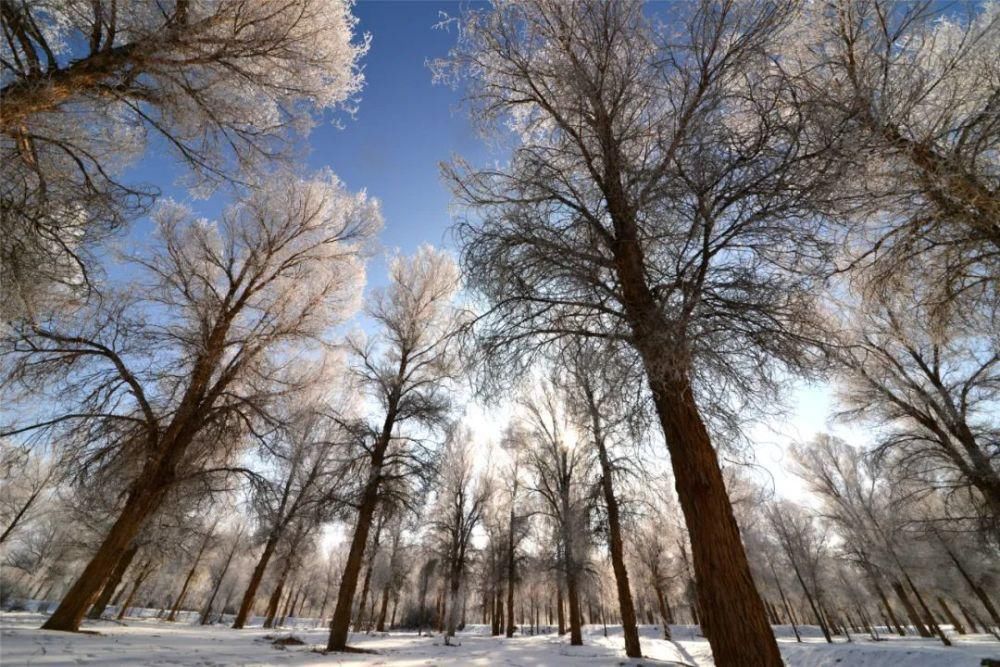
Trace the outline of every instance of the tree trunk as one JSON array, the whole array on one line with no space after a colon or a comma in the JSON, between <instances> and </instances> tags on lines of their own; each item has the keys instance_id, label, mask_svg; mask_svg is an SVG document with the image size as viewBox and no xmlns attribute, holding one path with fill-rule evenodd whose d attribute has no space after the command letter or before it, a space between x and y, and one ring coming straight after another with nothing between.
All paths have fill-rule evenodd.
<instances>
[{"instance_id":1,"label":"tree trunk","mask_svg":"<svg viewBox=\"0 0 1000 667\"><path fill-rule=\"evenodd\" d=\"M875 578L874 574L870 574L874 588L888 616L889 620L899 636L905 636L905 628L899 623L884 591Z\"/></svg>"},{"instance_id":2,"label":"tree trunk","mask_svg":"<svg viewBox=\"0 0 1000 667\"><path fill-rule=\"evenodd\" d=\"M634 607L625 560L618 502L613 490L612 468L608 455L598 413L592 397L588 390L588 397L602 475L601 484L608 516L611 560L616 582L620 613L624 636L626 655L632 658L641 658L641 650ZM662 593L658 589L663 605Z\"/></svg>"},{"instance_id":3,"label":"tree trunk","mask_svg":"<svg viewBox=\"0 0 1000 667\"><path fill-rule=\"evenodd\" d=\"M388 432L384 429L382 438L372 454L372 465L359 508L358 516L350 548L338 592L337 602L331 623L331 628L327 649L331 651L342 651L346 649L350 625L353 600L372 522L377 505L382 463L391 430L391 420L387 416Z\"/></svg>"},{"instance_id":4,"label":"tree trunk","mask_svg":"<svg viewBox=\"0 0 1000 667\"><path fill-rule=\"evenodd\" d=\"M507 620L505 637L512 638L515 630L514 616L515 576L515 539L514 541L515 519L514 507L512 503L509 520L509 525L507 557Z\"/></svg>"},{"instance_id":5,"label":"tree trunk","mask_svg":"<svg viewBox=\"0 0 1000 667\"><path fill-rule=\"evenodd\" d=\"M276 619L282 595L283 595L286 581L291 568L292 562L290 554L285 560L284 566L269 600L263 628L272 628Z\"/></svg>"},{"instance_id":6,"label":"tree trunk","mask_svg":"<svg viewBox=\"0 0 1000 667\"><path fill-rule=\"evenodd\" d=\"M241 604L233 624L233 629L242 629L247 622L254 603L259 586L262 581L267 567L277 546L280 536L279 531L272 531L248 583L247 588L242 599Z\"/></svg>"},{"instance_id":7,"label":"tree trunk","mask_svg":"<svg viewBox=\"0 0 1000 667\"><path fill-rule=\"evenodd\" d=\"M212 529L208 532L202 542L193 564L183 584L182 588L167 617L167 621L174 621L187 593L190 584L196 572L206 548L214 532L215 526L213 525Z\"/></svg>"},{"instance_id":8,"label":"tree trunk","mask_svg":"<svg viewBox=\"0 0 1000 667\"><path fill-rule=\"evenodd\" d=\"M798 643L802 642L792 611L775 570L773 563L768 557L768 564L773 576L786 613Z\"/></svg>"},{"instance_id":9,"label":"tree trunk","mask_svg":"<svg viewBox=\"0 0 1000 667\"><path fill-rule=\"evenodd\" d=\"M777 667L783 664L760 597L755 587L716 455L695 404L691 389L686 380L680 382L665 379L651 384L655 402L671 456L676 488L690 535L702 629L710 644L717 665L724 667L754 664L763 667Z\"/></svg>"},{"instance_id":10,"label":"tree trunk","mask_svg":"<svg viewBox=\"0 0 1000 667\"><path fill-rule=\"evenodd\" d=\"M131 605L138 590L146 579L152 572L154 568L152 559L148 559L141 569L135 580L128 596L119 611L117 616L117 620L121 620L125 618L127 611Z\"/></svg>"},{"instance_id":11,"label":"tree trunk","mask_svg":"<svg viewBox=\"0 0 1000 667\"><path fill-rule=\"evenodd\" d=\"M945 646L952 646L951 642L947 637L935 619L929 607L926 603L923 597L908 574L904 571L903 575L918 601L924 613L928 626L934 631Z\"/></svg>"},{"instance_id":12,"label":"tree trunk","mask_svg":"<svg viewBox=\"0 0 1000 667\"><path fill-rule=\"evenodd\" d=\"M66 594L55 611L41 627L46 630L77 631L85 614L110 576L115 566L146 521L156 510L162 502L164 485L157 489L139 479L134 490L130 492L121 513L111 528L97 551Z\"/></svg>"},{"instance_id":13,"label":"tree trunk","mask_svg":"<svg viewBox=\"0 0 1000 667\"><path fill-rule=\"evenodd\" d=\"M383 588L379 615L375 628L377 632L384 632L390 594L390 587L387 583Z\"/></svg>"},{"instance_id":14,"label":"tree trunk","mask_svg":"<svg viewBox=\"0 0 1000 667\"><path fill-rule=\"evenodd\" d=\"M943 612L955 631L962 635L966 634L966 630L946 602L943 597L938 596L937 600Z\"/></svg>"},{"instance_id":15,"label":"tree trunk","mask_svg":"<svg viewBox=\"0 0 1000 667\"><path fill-rule=\"evenodd\" d=\"M672 636L670 626L670 616L666 602L666 598L662 586L658 583L656 583L655 588L658 604L663 626L663 640L671 640Z\"/></svg>"},{"instance_id":16,"label":"tree trunk","mask_svg":"<svg viewBox=\"0 0 1000 667\"><path fill-rule=\"evenodd\" d=\"M582 623L580 605L576 573L567 571L566 576L567 598L569 606L570 640L570 645L582 645Z\"/></svg>"},{"instance_id":17,"label":"tree trunk","mask_svg":"<svg viewBox=\"0 0 1000 667\"><path fill-rule=\"evenodd\" d=\"M896 593L902 603L911 623L921 637L928 638L932 637L931 633L924 624L917 612L905 590L901 582L895 580L892 585L893 589Z\"/></svg>"},{"instance_id":18,"label":"tree trunk","mask_svg":"<svg viewBox=\"0 0 1000 667\"><path fill-rule=\"evenodd\" d=\"M224 580L240 541L240 536L238 535L233 544L232 548L228 554L222 570L215 583L201 616L200 624L204 625L208 624L213 603Z\"/></svg>"},{"instance_id":19,"label":"tree trunk","mask_svg":"<svg viewBox=\"0 0 1000 667\"><path fill-rule=\"evenodd\" d=\"M119 586L127 570L138 551L139 546L132 546L122 556L100 594L88 613L88 618L95 620L101 618L110 600Z\"/></svg>"},{"instance_id":20,"label":"tree trunk","mask_svg":"<svg viewBox=\"0 0 1000 667\"><path fill-rule=\"evenodd\" d=\"M558 633L560 636L566 633L565 624L565 619L563 599L562 590L562 586L557 586L557 617Z\"/></svg>"}]
</instances>

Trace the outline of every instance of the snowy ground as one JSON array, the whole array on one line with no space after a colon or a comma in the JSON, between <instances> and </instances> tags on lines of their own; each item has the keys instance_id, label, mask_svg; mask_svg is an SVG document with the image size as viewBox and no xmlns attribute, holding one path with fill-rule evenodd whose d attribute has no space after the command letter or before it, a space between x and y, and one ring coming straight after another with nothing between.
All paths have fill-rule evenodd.
<instances>
[{"instance_id":1,"label":"snowy ground","mask_svg":"<svg viewBox=\"0 0 1000 667\"><path fill-rule=\"evenodd\" d=\"M108 667L186 665L225 667L239 665L352 665L404 667L486 665L504 665L529 667L585 665L712 665L707 642L696 635L692 627L677 626L674 643L656 639L656 627L644 627L642 646L648 659L625 661L621 635L611 628L606 639L600 626L587 626L584 647L572 647L552 634L505 639L490 637L479 626L457 637L461 646L445 647L439 637L417 636L414 632L352 637L351 643L378 654L322 654L327 632L321 628L302 627L272 631L257 628L235 631L223 626L200 626L146 619L129 619L126 623L88 622L83 628L91 633L71 634L38 630L44 616L30 612L0 614L0 665L60 666L97 665ZM779 642L787 664L791 667L973 667L986 657L1000 659L1000 642L983 634L956 638L954 647L946 648L931 640L895 637L875 644L856 637L854 642L829 645L813 635L800 645L785 637L784 628L778 628ZM290 633L306 642L304 646L275 647L265 636L287 637Z\"/></svg>"}]
</instances>

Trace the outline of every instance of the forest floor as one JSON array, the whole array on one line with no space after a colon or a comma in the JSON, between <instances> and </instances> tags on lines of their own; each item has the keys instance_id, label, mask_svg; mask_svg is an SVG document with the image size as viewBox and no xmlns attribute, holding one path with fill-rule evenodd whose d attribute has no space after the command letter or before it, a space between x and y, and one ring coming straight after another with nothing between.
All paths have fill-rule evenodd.
<instances>
[{"instance_id":1,"label":"forest floor","mask_svg":"<svg viewBox=\"0 0 1000 667\"><path fill-rule=\"evenodd\" d=\"M405 667L487 665L535 667L566 667L580 665L690 665L701 667L712 665L708 643L689 626L675 626L673 643L659 639L656 626L642 626L642 647L647 659L625 660L620 629L610 627L606 638L602 626L586 626L584 646L574 647L554 635L520 636L510 639L490 637L482 626L474 626L457 637L458 646L444 646L441 637L405 632L351 636L351 645L378 653L323 654L327 634L324 628L303 627L266 630L259 627L236 631L222 625L204 626L147 619L129 619L124 623L104 621L83 624L88 633L73 634L38 630L44 616L31 612L0 613L0 665L57 667L93 664L107 667L195 665L205 667L285 665L303 666L342 665ZM987 635L951 636L956 644L948 649L935 640L893 637L876 643L857 636L851 644L840 637L834 645L824 643L815 628L806 628L807 639L797 644L780 626L776 628L782 653L788 667L974 667L987 657L1000 659L1000 641ZM293 635L305 642L301 645L275 646L272 640Z\"/></svg>"}]
</instances>

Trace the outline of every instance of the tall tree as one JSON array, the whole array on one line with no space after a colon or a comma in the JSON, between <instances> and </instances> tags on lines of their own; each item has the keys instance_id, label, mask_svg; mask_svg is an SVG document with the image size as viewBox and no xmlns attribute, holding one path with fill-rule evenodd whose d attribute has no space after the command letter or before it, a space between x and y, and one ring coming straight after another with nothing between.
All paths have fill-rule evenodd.
<instances>
[{"instance_id":1,"label":"tall tree","mask_svg":"<svg viewBox=\"0 0 1000 667\"><path fill-rule=\"evenodd\" d=\"M493 489L487 471L476 471L472 444L472 431L457 423L450 428L442 451L440 469L438 476L437 500L432 511L431 528L439 533L447 574L446 578L448 589L445 619L445 642L448 646L455 634L461 613L460 595L465 589L473 531L479 524Z\"/></svg>"},{"instance_id":2,"label":"tall tree","mask_svg":"<svg viewBox=\"0 0 1000 667\"><path fill-rule=\"evenodd\" d=\"M792 2L736 2L669 5L670 26L661 30L644 12L641 2L557 1L496 2L491 10L467 12L453 56L437 67L441 78L466 77L475 119L513 141L513 155L505 167L477 169L460 162L445 169L459 200L474 211L458 228L469 284L485 296L491 310L480 321L482 349L497 371L508 376L531 360L538 348L566 336L590 336L627 343L640 357L674 471L675 484L690 533L703 625L718 665L780 665L781 659L747 563L706 419L733 400L765 400L771 393L775 364L796 368L806 359L801 327L808 319L813 259L825 256L813 243L812 197L828 180L820 152L803 148L801 120L778 107L785 84L771 66L771 51L794 12Z\"/></svg>"},{"instance_id":3,"label":"tall tree","mask_svg":"<svg viewBox=\"0 0 1000 667\"><path fill-rule=\"evenodd\" d=\"M638 411L635 403L641 399L634 390L642 385L624 371L628 366L621 357L598 347L576 344L568 347L565 353L568 372L567 403L576 416L582 432L587 433L596 451L600 474L599 483L607 516L608 542L625 642L626 655L633 658L642 657L635 610L625 558L625 544L620 502L615 490L616 477L619 483L623 467L612 451L612 444L623 436L631 440L637 434L631 422Z\"/></svg>"},{"instance_id":4,"label":"tall tree","mask_svg":"<svg viewBox=\"0 0 1000 667\"><path fill-rule=\"evenodd\" d=\"M278 175L227 209L218 223L209 223L178 204L165 206L156 214L161 245L131 263L139 272L132 285L122 285L79 311L11 329L4 344L7 372L3 388L37 398L52 392L53 414L21 413L31 422L11 425L6 434L32 434L64 443L85 461L128 461L131 474L121 512L86 567L44 626L48 629L74 630L128 544L165 499L174 484L212 470L230 469L229 457L244 444L253 425L267 423L275 398L322 380L324 364L295 365L293 357L329 340L330 327L353 311L358 301L365 245L379 221L378 207L363 196L349 194L329 172L307 180Z\"/></svg>"},{"instance_id":5,"label":"tall tree","mask_svg":"<svg viewBox=\"0 0 1000 667\"><path fill-rule=\"evenodd\" d=\"M458 269L449 254L422 245L412 257L395 257L390 266L390 286L374 295L367 312L380 328L380 335L372 344L356 340L357 372L363 388L380 408L376 423L359 422L354 425L362 455L359 459L359 473L365 481L357 502L358 513L340 585L328 643L328 650L344 650L347 645L353 602L368 536L385 483L421 474L425 469L419 432L407 429L414 425L434 428L442 425L450 408L450 399L446 386L448 380L456 376L458 369L454 348L454 337L461 320L453 301L458 285Z\"/></svg>"},{"instance_id":6,"label":"tall tree","mask_svg":"<svg viewBox=\"0 0 1000 667\"><path fill-rule=\"evenodd\" d=\"M536 395L526 397L521 404L524 411L524 424L527 434L526 465L531 476L531 490L538 495L544 508L542 512L552 521L558 538L557 554L558 571L567 595L571 644L581 646L583 621L581 611L582 577L586 563L586 529L591 500L587 490L592 459L585 446L573 440L571 419L554 384L547 382L538 384Z\"/></svg>"}]
</instances>

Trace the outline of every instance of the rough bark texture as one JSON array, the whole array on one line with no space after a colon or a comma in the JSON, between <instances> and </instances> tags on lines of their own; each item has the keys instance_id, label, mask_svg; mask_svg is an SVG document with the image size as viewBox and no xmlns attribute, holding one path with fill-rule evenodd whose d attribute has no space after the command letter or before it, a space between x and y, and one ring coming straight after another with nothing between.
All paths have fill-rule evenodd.
<instances>
[{"instance_id":1,"label":"rough bark texture","mask_svg":"<svg viewBox=\"0 0 1000 667\"><path fill-rule=\"evenodd\" d=\"M783 664L759 594L755 587L716 455L695 404L690 385L685 381L668 380L652 383L654 400L670 452L676 487L691 539L692 556L702 628L712 648L716 664L722 667L747 665L778 666Z\"/></svg>"},{"instance_id":2,"label":"rough bark texture","mask_svg":"<svg viewBox=\"0 0 1000 667\"><path fill-rule=\"evenodd\" d=\"M901 582L897 581L893 583L893 588L902 603L911 623L921 637L930 638L932 635L921 619Z\"/></svg>"},{"instance_id":3,"label":"rough bark texture","mask_svg":"<svg viewBox=\"0 0 1000 667\"><path fill-rule=\"evenodd\" d=\"M354 594L355 594L363 558L372 522L378 501L378 491L382 461L388 441L387 436L374 451L371 470L362 498L351 544L338 592L337 602L331 622L331 630L327 648L331 651L342 651L346 649L350 625Z\"/></svg>"}]
</instances>

